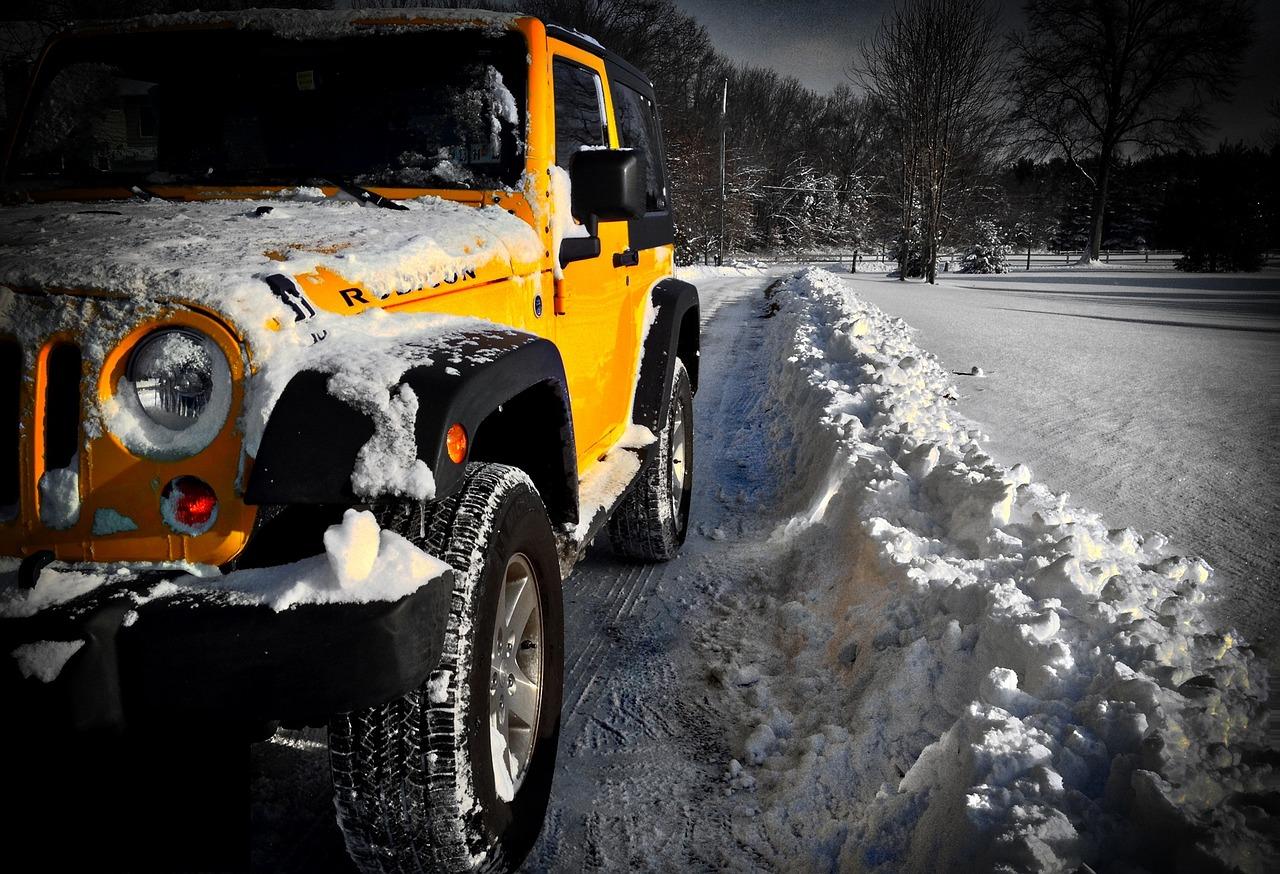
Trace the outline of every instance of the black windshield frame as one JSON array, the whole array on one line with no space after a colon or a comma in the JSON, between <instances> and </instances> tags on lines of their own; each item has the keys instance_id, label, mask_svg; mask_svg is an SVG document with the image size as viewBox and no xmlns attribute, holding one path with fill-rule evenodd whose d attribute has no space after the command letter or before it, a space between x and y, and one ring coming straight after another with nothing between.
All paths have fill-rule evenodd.
<instances>
[{"instance_id":1,"label":"black windshield frame","mask_svg":"<svg viewBox=\"0 0 1280 874\"><path fill-rule=\"evenodd\" d=\"M524 171L527 136L527 43L519 30L433 27L386 29L369 28L335 38L292 39L256 31L229 29L73 35L53 43L43 60L1 176L7 187L86 187L143 184L261 186L300 184L315 176L341 177L371 187L482 190L518 187ZM108 65L116 78L164 83L147 92L167 146L157 148L154 168L82 166L68 171L64 144L62 152L24 156L24 148L53 77L73 64ZM493 70L515 106L515 124L506 111L498 119L476 115L472 85L483 74L488 86L479 99L490 108L500 103ZM438 175L444 150L424 157L404 146L415 138L436 143L446 139L453 167ZM229 132L239 133L256 124L253 155L237 154ZM498 128L487 145L466 145L479 127ZM257 113L247 124L231 115ZM63 162L51 172L49 154Z\"/></svg>"}]
</instances>

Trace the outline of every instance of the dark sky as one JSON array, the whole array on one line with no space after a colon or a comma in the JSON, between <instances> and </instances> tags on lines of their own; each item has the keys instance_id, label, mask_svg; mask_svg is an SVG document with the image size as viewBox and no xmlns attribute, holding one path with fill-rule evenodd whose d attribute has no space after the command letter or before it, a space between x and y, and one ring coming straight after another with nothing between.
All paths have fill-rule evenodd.
<instances>
[{"instance_id":1,"label":"dark sky","mask_svg":"<svg viewBox=\"0 0 1280 874\"><path fill-rule=\"evenodd\" d=\"M676 0L680 6L704 23L717 46L733 60L777 69L824 93L845 80L844 71L863 38L875 30L884 11L894 5L890 0L688 0ZM1258 0L1255 40L1242 62L1244 77L1232 102L1210 110L1219 130L1208 139L1212 142L1223 138L1258 143L1262 131L1277 124L1265 114L1268 100L1280 96L1280 1ZM1011 27L1021 22L1021 3L1014 0L1000 4Z\"/></svg>"}]
</instances>

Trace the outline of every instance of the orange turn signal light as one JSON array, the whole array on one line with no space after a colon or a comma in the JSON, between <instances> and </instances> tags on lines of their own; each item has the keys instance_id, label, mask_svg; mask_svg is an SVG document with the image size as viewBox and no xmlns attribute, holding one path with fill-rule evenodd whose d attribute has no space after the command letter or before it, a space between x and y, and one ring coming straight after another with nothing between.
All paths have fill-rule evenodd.
<instances>
[{"instance_id":1,"label":"orange turn signal light","mask_svg":"<svg viewBox=\"0 0 1280 874\"><path fill-rule=\"evenodd\" d=\"M456 464L461 464L465 460L468 447L468 440L465 428L459 423L455 423L448 430L446 437L446 442L448 454L451 461Z\"/></svg>"}]
</instances>

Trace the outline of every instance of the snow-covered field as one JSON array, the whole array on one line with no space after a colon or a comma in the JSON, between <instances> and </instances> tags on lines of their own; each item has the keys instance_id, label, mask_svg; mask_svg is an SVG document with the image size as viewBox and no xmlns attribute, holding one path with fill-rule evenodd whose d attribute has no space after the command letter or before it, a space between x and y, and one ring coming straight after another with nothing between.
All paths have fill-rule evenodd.
<instances>
[{"instance_id":1,"label":"snow-covered field","mask_svg":"<svg viewBox=\"0 0 1280 874\"><path fill-rule=\"evenodd\" d=\"M1278 860L1266 836L1278 788L1265 745L1264 671L1239 640L1204 615L1214 579L1194 538L1168 541L1106 506L1100 516L1053 492L1035 455L1013 453L1031 468L999 465L965 415L992 424L972 408L974 385L997 386L1005 363L936 361L906 326L855 296L843 278L820 272L794 279L764 300L771 278L754 271L702 274L704 333L692 514L697 528L679 559L662 566L619 564L597 547L566 583L566 703L553 808L527 870L947 870L1007 866L1019 870L1138 870L1273 869ZM345 870L324 789L323 737L283 735L255 751L255 865L263 870ZM949 374L967 364L991 370L985 379Z\"/></svg>"},{"instance_id":2,"label":"snow-covered field","mask_svg":"<svg viewBox=\"0 0 1280 874\"><path fill-rule=\"evenodd\" d=\"M960 412L980 423L991 439L988 449L1000 462L1027 462L1036 478L1120 523L1167 534L1177 549L1200 555L1215 569L1216 588L1223 598L1212 612L1264 649L1274 669L1280 666L1280 440L1280 272L1238 275L1047 270L992 276L941 275L937 287L863 275L843 278L863 297L915 327L919 344L939 357L948 370L964 373L980 367L986 378L956 376Z\"/></svg>"}]
</instances>

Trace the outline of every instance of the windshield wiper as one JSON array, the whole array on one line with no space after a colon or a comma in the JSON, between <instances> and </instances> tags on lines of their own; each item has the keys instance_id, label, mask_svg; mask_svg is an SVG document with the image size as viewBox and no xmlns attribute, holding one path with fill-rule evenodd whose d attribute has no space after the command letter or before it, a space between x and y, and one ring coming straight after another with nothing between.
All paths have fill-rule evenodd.
<instances>
[{"instance_id":1,"label":"windshield wiper","mask_svg":"<svg viewBox=\"0 0 1280 874\"><path fill-rule=\"evenodd\" d=\"M168 199L146 188L139 184L133 184L128 187L131 193L145 202L156 200L163 202L168 202Z\"/></svg>"},{"instance_id":2,"label":"windshield wiper","mask_svg":"<svg viewBox=\"0 0 1280 874\"><path fill-rule=\"evenodd\" d=\"M327 181L334 185L340 190L361 201L382 208L397 210L408 210L408 207L397 201L380 195L361 186L346 178L330 176L317 176L316 178L322 181Z\"/></svg>"}]
</instances>

